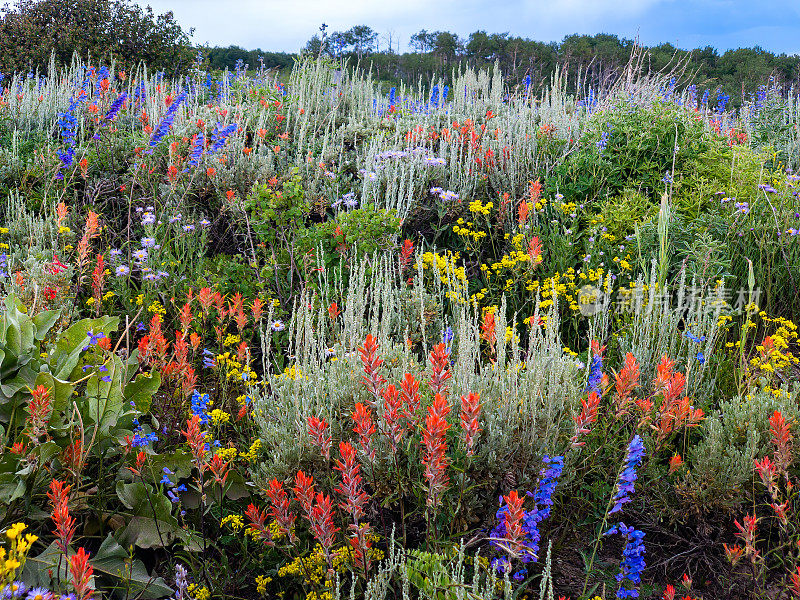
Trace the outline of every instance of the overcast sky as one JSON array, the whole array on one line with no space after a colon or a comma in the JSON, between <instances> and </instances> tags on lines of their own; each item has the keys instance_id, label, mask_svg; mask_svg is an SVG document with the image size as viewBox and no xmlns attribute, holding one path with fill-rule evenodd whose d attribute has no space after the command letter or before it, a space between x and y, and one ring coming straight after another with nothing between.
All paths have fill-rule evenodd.
<instances>
[{"instance_id":1,"label":"overcast sky","mask_svg":"<svg viewBox=\"0 0 800 600\"><path fill-rule=\"evenodd\" d=\"M199 44L236 45L249 49L295 52L316 32L323 21L329 25L329 31L344 30L358 24L367 24L381 34L381 49L386 48L388 34L392 32L394 48L399 38L401 50L406 50L410 36L421 29L451 31L465 38L473 31L504 32L541 41L559 41L566 35L574 33L611 33L630 38L639 37L643 45L670 42L683 49L711 45L721 50L758 45L773 52L800 53L800 0L323 0L150 0L136 2L143 6L150 4L159 13L172 10L184 28L195 27L194 41Z\"/></svg>"}]
</instances>

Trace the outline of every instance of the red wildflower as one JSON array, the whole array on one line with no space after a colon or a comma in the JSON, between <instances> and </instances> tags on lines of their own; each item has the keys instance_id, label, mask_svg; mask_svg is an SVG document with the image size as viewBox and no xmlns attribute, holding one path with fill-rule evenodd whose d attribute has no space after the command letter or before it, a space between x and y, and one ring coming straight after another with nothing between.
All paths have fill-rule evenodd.
<instances>
[{"instance_id":1,"label":"red wildflower","mask_svg":"<svg viewBox=\"0 0 800 600\"><path fill-rule=\"evenodd\" d=\"M677 453L670 458L669 465L669 473L671 474L678 470L684 463L682 459L681 455Z\"/></svg>"},{"instance_id":2,"label":"red wildflower","mask_svg":"<svg viewBox=\"0 0 800 600\"><path fill-rule=\"evenodd\" d=\"M272 545L272 537L267 525L267 516L266 512L259 510L255 505L250 503L244 513L249 522L248 533L257 534L253 536L262 540L265 544Z\"/></svg>"},{"instance_id":3,"label":"red wildflower","mask_svg":"<svg viewBox=\"0 0 800 600\"><path fill-rule=\"evenodd\" d=\"M520 202L518 208L518 222L521 226L526 222L529 212L529 206L527 202L523 198Z\"/></svg>"},{"instance_id":4,"label":"red wildflower","mask_svg":"<svg viewBox=\"0 0 800 600\"><path fill-rule=\"evenodd\" d=\"M295 479L295 484L293 488L295 495L306 513L309 513L314 499L314 481L313 476L306 476L304 472L301 470L297 472Z\"/></svg>"},{"instance_id":5,"label":"red wildflower","mask_svg":"<svg viewBox=\"0 0 800 600\"><path fill-rule=\"evenodd\" d=\"M344 502L340 504L341 508L350 514L356 527L364 513L364 509L370 497L363 491L362 480L360 473L360 465L356 459L356 449L348 442L340 442L339 447L342 460L336 460L335 469L341 473L343 483L335 490L344 497Z\"/></svg>"},{"instance_id":6,"label":"red wildflower","mask_svg":"<svg viewBox=\"0 0 800 600\"><path fill-rule=\"evenodd\" d=\"M538 266L543 260L542 255L542 244L538 236L534 236L530 241L528 247L527 253L529 257L534 268Z\"/></svg>"},{"instance_id":7,"label":"red wildflower","mask_svg":"<svg viewBox=\"0 0 800 600\"><path fill-rule=\"evenodd\" d=\"M631 400L631 395L634 389L639 386L640 372L639 364L632 353L628 352L625 357L623 367L615 377L616 400L617 416L618 418L624 415Z\"/></svg>"},{"instance_id":8,"label":"red wildflower","mask_svg":"<svg viewBox=\"0 0 800 600\"><path fill-rule=\"evenodd\" d=\"M26 431L29 438L34 444L38 444L38 438L43 435L47 435L47 425L50 417L51 411L50 390L43 385L39 385L34 389L30 390L32 397L28 404L27 409L29 415L26 421Z\"/></svg>"},{"instance_id":9,"label":"red wildflower","mask_svg":"<svg viewBox=\"0 0 800 600\"><path fill-rule=\"evenodd\" d=\"M464 435L467 456L474 455L473 446L478 435L482 430L480 427L479 420L481 409L480 399L478 394L471 392L466 396L461 396L461 425Z\"/></svg>"},{"instance_id":10,"label":"red wildflower","mask_svg":"<svg viewBox=\"0 0 800 600\"><path fill-rule=\"evenodd\" d=\"M326 460L330 460L330 451L332 440L329 430L329 425L324 419L320 419L316 417L309 417L307 421L308 423L308 430L312 443L321 449Z\"/></svg>"},{"instance_id":11,"label":"red wildflower","mask_svg":"<svg viewBox=\"0 0 800 600\"><path fill-rule=\"evenodd\" d=\"M187 431L180 431L185 437L195 459L201 464L206 453L205 444L206 444L205 439L200 430L200 420L199 416L195 415L187 421Z\"/></svg>"},{"instance_id":12,"label":"red wildflower","mask_svg":"<svg viewBox=\"0 0 800 600\"><path fill-rule=\"evenodd\" d=\"M523 539L525 535L523 527L523 520L525 513L523 506L524 504L525 496L520 496L516 490L512 490L509 494L504 496L506 510L504 514L506 531L504 539L500 542L511 555L518 556L521 554Z\"/></svg>"},{"instance_id":13,"label":"red wildflower","mask_svg":"<svg viewBox=\"0 0 800 600\"><path fill-rule=\"evenodd\" d=\"M490 311L486 311L483 316L483 319L480 328L481 332L479 337L489 345L489 351L490 355L494 355L494 349L496 342L496 321L494 312Z\"/></svg>"},{"instance_id":14,"label":"red wildflower","mask_svg":"<svg viewBox=\"0 0 800 600\"><path fill-rule=\"evenodd\" d=\"M420 403L419 383L412 374L406 373L402 381L400 390L401 398L405 406L404 412L404 416L409 423L418 424L418 414Z\"/></svg>"},{"instance_id":15,"label":"red wildflower","mask_svg":"<svg viewBox=\"0 0 800 600\"><path fill-rule=\"evenodd\" d=\"M746 515L743 519L744 524L740 524L738 520L734 520L734 524L738 531L735 533L736 537L740 538L743 542L745 546L744 551L744 556L751 556L754 558L758 556L758 552L755 547L756 535L756 530L758 518L754 515Z\"/></svg>"},{"instance_id":16,"label":"red wildflower","mask_svg":"<svg viewBox=\"0 0 800 600\"><path fill-rule=\"evenodd\" d=\"M440 394L445 398L447 394L447 382L452 376L450 369L450 353L447 347L443 342L435 345L429 356L432 368L432 376L428 384L431 390L436 394Z\"/></svg>"},{"instance_id":17,"label":"red wildflower","mask_svg":"<svg viewBox=\"0 0 800 600\"><path fill-rule=\"evenodd\" d=\"M384 404L383 421L385 425L384 433L389 439L393 453L397 452L397 448L405 432L405 427L401 421L403 404L399 390L391 383L382 393Z\"/></svg>"},{"instance_id":18,"label":"red wildflower","mask_svg":"<svg viewBox=\"0 0 800 600\"><path fill-rule=\"evenodd\" d=\"M335 321L342 312L337 303L334 301L329 305L328 309L328 313L331 320Z\"/></svg>"},{"instance_id":19,"label":"red wildflower","mask_svg":"<svg viewBox=\"0 0 800 600\"><path fill-rule=\"evenodd\" d=\"M767 456L765 456L762 461L754 460L755 468L759 475L763 483L773 498L775 497L777 492L776 483L776 475L778 471L775 463Z\"/></svg>"},{"instance_id":20,"label":"red wildflower","mask_svg":"<svg viewBox=\"0 0 800 600\"><path fill-rule=\"evenodd\" d=\"M290 511L290 502L282 484L275 479L269 482L266 493L271 503L270 514L281 532L289 536L293 540L295 539L294 528L294 523L297 516Z\"/></svg>"},{"instance_id":21,"label":"red wildflower","mask_svg":"<svg viewBox=\"0 0 800 600\"><path fill-rule=\"evenodd\" d=\"M381 389L386 380L379 373L380 368L383 364L383 360L378 356L378 344L375 338L371 334L367 334L363 347L359 347L358 349L364 368L365 373L361 380L374 399L372 402L373 406L379 400Z\"/></svg>"},{"instance_id":22,"label":"red wildflower","mask_svg":"<svg viewBox=\"0 0 800 600\"><path fill-rule=\"evenodd\" d=\"M326 558L330 568L332 562L331 551L334 541L334 535L339 529L334 525L332 517L332 502L330 496L322 493L318 492L316 496L316 502L311 510L307 512L307 517L310 525L311 531L315 538L321 545L325 553Z\"/></svg>"},{"instance_id":23,"label":"red wildflower","mask_svg":"<svg viewBox=\"0 0 800 600\"><path fill-rule=\"evenodd\" d=\"M583 446L585 442L578 442L580 436L590 432L589 425L597 420L601 398L596 392L590 391L587 397L582 399L581 404L581 413L574 418L576 425L576 430L574 435L571 440L573 447Z\"/></svg>"},{"instance_id":24,"label":"red wildflower","mask_svg":"<svg viewBox=\"0 0 800 600\"><path fill-rule=\"evenodd\" d=\"M414 251L414 246L410 239L406 239L403 244L401 248L400 255L400 269L401 273L405 272L409 265Z\"/></svg>"},{"instance_id":25,"label":"red wildflower","mask_svg":"<svg viewBox=\"0 0 800 600\"><path fill-rule=\"evenodd\" d=\"M786 473L792 461L792 454L791 445L792 437L789 424L780 411L776 410L769 419L772 442L776 449L774 458L777 469L782 473Z\"/></svg>"},{"instance_id":26,"label":"red wildflower","mask_svg":"<svg viewBox=\"0 0 800 600\"><path fill-rule=\"evenodd\" d=\"M69 568L72 576L72 583L78 600L85 600L91 597L94 592L90 587L90 583L93 572L93 568L88 562L89 555L83 548L79 548L77 552L69 558L70 564Z\"/></svg>"},{"instance_id":27,"label":"red wildflower","mask_svg":"<svg viewBox=\"0 0 800 600\"><path fill-rule=\"evenodd\" d=\"M734 567L742 557L744 553L743 549L740 545L736 544L732 546L728 546L727 544L723 544L726 556Z\"/></svg>"},{"instance_id":28,"label":"red wildflower","mask_svg":"<svg viewBox=\"0 0 800 600\"><path fill-rule=\"evenodd\" d=\"M259 321L264 312L263 303L258 297L253 302L251 306L252 314L255 321Z\"/></svg>"},{"instance_id":29,"label":"red wildflower","mask_svg":"<svg viewBox=\"0 0 800 600\"><path fill-rule=\"evenodd\" d=\"M356 403L354 409L352 416L355 426L353 430L359 437L359 442L364 453L371 460L375 458L375 452L372 446L372 436L375 432L375 426L373 422L371 413L368 407L360 403Z\"/></svg>"},{"instance_id":30,"label":"red wildflower","mask_svg":"<svg viewBox=\"0 0 800 600\"><path fill-rule=\"evenodd\" d=\"M214 476L215 482L224 487L229 473L230 461L226 461L218 454L214 454L208 464L209 469Z\"/></svg>"},{"instance_id":31,"label":"red wildflower","mask_svg":"<svg viewBox=\"0 0 800 600\"><path fill-rule=\"evenodd\" d=\"M68 504L71 486L66 485L61 481L53 479L50 483L47 495L52 507L51 517L56 527L53 533L57 538L55 543L65 555L75 533L76 527L75 519L70 516Z\"/></svg>"},{"instance_id":32,"label":"red wildflower","mask_svg":"<svg viewBox=\"0 0 800 600\"><path fill-rule=\"evenodd\" d=\"M446 420L446 416L450 413L450 407L447 403L445 397L436 392L433 404L429 407L424 426L422 438L424 449L423 463L425 464L425 476L428 481L428 495L427 502L428 506L434 507L438 505L442 494L447 487L448 479L446 472L449 461L446 455L447 448L446 441L446 433L450 426Z\"/></svg>"}]
</instances>

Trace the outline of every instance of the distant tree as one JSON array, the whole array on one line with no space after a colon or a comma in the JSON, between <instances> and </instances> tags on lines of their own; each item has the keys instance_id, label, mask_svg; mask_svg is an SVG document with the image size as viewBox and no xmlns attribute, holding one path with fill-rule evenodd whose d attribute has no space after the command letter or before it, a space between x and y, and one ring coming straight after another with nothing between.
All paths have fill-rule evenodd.
<instances>
[{"instance_id":1,"label":"distant tree","mask_svg":"<svg viewBox=\"0 0 800 600\"><path fill-rule=\"evenodd\" d=\"M444 63L452 62L463 50L464 45L457 35L450 32L435 32L434 44L433 51L441 58Z\"/></svg>"},{"instance_id":2,"label":"distant tree","mask_svg":"<svg viewBox=\"0 0 800 600\"><path fill-rule=\"evenodd\" d=\"M359 59L366 53L372 50L378 37L378 33L374 31L369 27L365 25L359 25L353 27L346 32L348 39L353 47Z\"/></svg>"},{"instance_id":3,"label":"distant tree","mask_svg":"<svg viewBox=\"0 0 800 600\"><path fill-rule=\"evenodd\" d=\"M190 41L193 30L185 32L175 19L172 11L157 16L150 7L143 9L127 0L19 0L12 8L7 3L0 13L0 71L7 72L46 68L53 52L57 63L64 64L70 61L74 53L97 60L108 62L113 58L121 69L133 67L141 61L154 70L160 70L172 75L187 71L194 57Z\"/></svg>"},{"instance_id":4,"label":"distant tree","mask_svg":"<svg viewBox=\"0 0 800 600\"><path fill-rule=\"evenodd\" d=\"M304 47L302 53L311 55L315 56L319 55L322 49L322 41L319 35L315 35L310 38Z\"/></svg>"},{"instance_id":5,"label":"distant tree","mask_svg":"<svg viewBox=\"0 0 800 600\"><path fill-rule=\"evenodd\" d=\"M326 47L327 52L333 56L340 56L350 51L351 47L355 43L351 31L342 32L335 31L328 36Z\"/></svg>"},{"instance_id":6,"label":"distant tree","mask_svg":"<svg viewBox=\"0 0 800 600\"><path fill-rule=\"evenodd\" d=\"M426 53L432 51L435 46L437 33L433 32L430 33L423 29L412 35L410 41L412 47L419 53Z\"/></svg>"}]
</instances>

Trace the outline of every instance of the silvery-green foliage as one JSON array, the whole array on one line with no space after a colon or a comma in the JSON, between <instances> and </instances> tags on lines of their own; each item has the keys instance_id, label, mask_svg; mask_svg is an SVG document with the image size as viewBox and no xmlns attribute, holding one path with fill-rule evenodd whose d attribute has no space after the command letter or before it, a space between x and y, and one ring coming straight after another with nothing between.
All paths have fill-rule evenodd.
<instances>
[{"instance_id":1,"label":"silvery-green foliage","mask_svg":"<svg viewBox=\"0 0 800 600\"><path fill-rule=\"evenodd\" d=\"M357 596L355 580L348 595L337 582L333 589L333 600L363 598L367 600L385 600L391 591L401 593L403 600L414 598L437 600L445 595L456 600L512 600L513 588L506 573L502 594L497 593L498 581L494 570L488 570L481 564L477 552L473 558L473 574L471 579L467 578L465 565L467 558L463 542L449 554L433 553L404 549L395 544L393 533L388 546L388 556L378 564L376 573L368 577L362 596ZM413 581L422 581L422 586L414 585ZM548 599L553 596L542 596L540 600ZM550 563L548 551L547 570Z\"/></svg>"},{"instance_id":2,"label":"silvery-green foliage","mask_svg":"<svg viewBox=\"0 0 800 600\"><path fill-rule=\"evenodd\" d=\"M689 455L692 467L678 488L678 492L695 510L736 509L747 498L746 493L752 481L754 460L772 453L774 449L771 443L769 419L777 409L790 422L800 420L799 389L795 384L792 390L783 389L779 398L775 394L759 392L721 402L718 408L706 417L700 428L701 439L690 446Z\"/></svg>"},{"instance_id":3,"label":"silvery-green foliage","mask_svg":"<svg viewBox=\"0 0 800 600\"><path fill-rule=\"evenodd\" d=\"M657 266L654 260L649 278L638 277L630 306L624 309L614 307L621 311L616 324L627 323L626 327L616 327L620 356L630 351L641 365L641 383L648 386L655 374L655 369L662 357L666 356L677 363L686 376L686 389L696 395L710 394L715 383L716 371L708 359L718 348L720 341L719 317L726 305L723 286L710 290L702 288L694 281L688 286L683 273L679 276L673 298L672 290L658 286ZM705 341L698 344L687 337L686 331ZM706 359L704 363L697 359L698 353L702 353Z\"/></svg>"},{"instance_id":4,"label":"silvery-green foliage","mask_svg":"<svg viewBox=\"0 0 800 600\"><path fill-rule=\"evenodd\" d=\"M381 375L397 386L405 373L413 373L422 383L422 393L427 394L424 383L431 377L426 355L438 341L446 324L438 318L443 313L428 310L430 302L449 306L454 334L451 394L454 399L473 391L481 395L483 430L477 462L502 471L508 456L536 460L543 454L562 451L573 426L572 417L577 410L583 384L582 365L564 354L558 332L557 302L549 314L548 328L532 328L530 337L522 347L516 331L506 342L506 326L502 309L498 314L498 343L494 362L487 357L480 341L479 310L448 300L451 289L443 283L426 292L423 280L425 273L418 262L407 303L408 289L400 289L390 255L377 255L354 264L347 285L334 273L321 273L321 280L330 282L339 292L343 309L335 336L331 336L327 298L321 302L307 292L298 297L288 328L290 371L273 375L267 396L254 391L259 435L271 461L260 465L260 479L285 476L314 454L307 433L307 419L312 416L328 419L334 439L350 438L350 417L355 403L370 400L361 380L363 368L356 349L369 333L376 337L384 364ZM376 445L378 458L390 463L391 447L378 435ZM421 340L424 350L424 360L411 352L406 339ZM430 337L428 319L435 319L436 339ZM403 312L420 312L417 320L404 319Z\"/></svg>"},{"instance_id":5,"label":"silvery-green foliage","mask_svg":"<svg viewBox=\"0 0 800 600\"><path fill-rule=\"evenodd\" d=\"M18 254L22 258L32 254L52 259L53 253L58 250L58 229L56 225L55 202L45 204L41 211L30 210L26 204L24 197L16 190L12 190L4 199L2 203L3 225L8 228L7 240L11 247L7 252L10 257L14 257Z\"/></svg>"}]
</instances>

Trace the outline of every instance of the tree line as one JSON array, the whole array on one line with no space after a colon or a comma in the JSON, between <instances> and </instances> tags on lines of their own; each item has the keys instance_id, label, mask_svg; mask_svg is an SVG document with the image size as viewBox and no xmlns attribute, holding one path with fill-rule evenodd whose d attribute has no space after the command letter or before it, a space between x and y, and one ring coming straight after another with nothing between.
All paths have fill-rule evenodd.
<instances>
[{"instance_id":1,"label":"tree line","mask_svg":"<svg viewBox=\"0 0 800 600\"><path fill-rule=\"evenodd\" d=\"M191 42L192 30L185 31L170 12L160 15L124 0L18 0L14 6L0 9L0 73L46 70L53 53L58 64L68 64L74 53L102 62L115 61L119 69L133 68L141 63L172 76L185 74L196 64L198 53L202 55L202 68L216 71L239 68L289 70L299 54L245 49L237 46L196 48ZM330 31L324 23L319 33L310 38L300 53L350 59L350 63L369 70L388 87L403 82L414 84L441 80L448 81L454 71L466 66L485 67L497 63L511 85L531 84L535 92L548 85L557 69L565 77L573 92L580 81L584 89L604 87L624 68L636 46L633 40L606 33L591 35L569 35L559 42L545 42L503 33L474 32L464 38L453 32L420 30L410 37L407 50L400 51L403 40L392 32L381 34L367 25L357 25L345 31ZM700 94L705 90L727 94L735 107L770 80L781 87L800 89L800 55L776 54L757 46L720 52L711 46L688 50L667 43L646 47L646 67L657 72L679 63L685 66L679 85L696 84Z\"/></svg>"}]
</instances>

